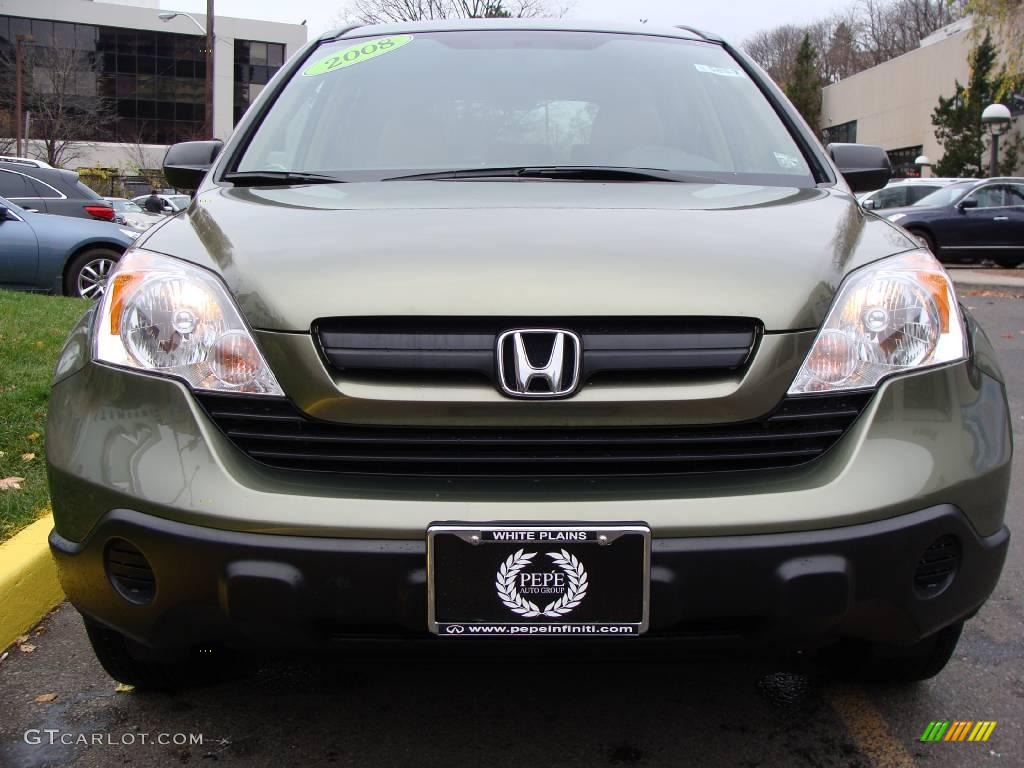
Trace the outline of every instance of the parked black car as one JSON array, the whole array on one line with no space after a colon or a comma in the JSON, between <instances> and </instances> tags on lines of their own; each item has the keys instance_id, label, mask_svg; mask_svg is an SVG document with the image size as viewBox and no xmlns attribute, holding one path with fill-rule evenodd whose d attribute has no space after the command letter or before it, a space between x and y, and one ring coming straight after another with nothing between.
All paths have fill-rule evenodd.
<instances>
[{"instance_id":1,"label":"parked black car","mask_svg":"<svg viewBox=\"0 0 1024 768\"><path fill-rule=\"evenodd\" d=\"M79 180L78 174L69 170L41 167L21 162L0 160L0 195L22 207L49 214L114 221L114 212L111 204Z\"/></svg>"},{"instance_id":2,"label":"parked black car","mask_svg":"<svg viewBox=\"0 0 1024 768\"><path fill-rule=\"evenodd\" d=\"M944 262L958 262L989 259L1004 267L1014 267L1024 263L1024 178L994 178L953 184L935 192L912 206L887 210L885 218L903 227Z\"/></svg>"}]
</instances>

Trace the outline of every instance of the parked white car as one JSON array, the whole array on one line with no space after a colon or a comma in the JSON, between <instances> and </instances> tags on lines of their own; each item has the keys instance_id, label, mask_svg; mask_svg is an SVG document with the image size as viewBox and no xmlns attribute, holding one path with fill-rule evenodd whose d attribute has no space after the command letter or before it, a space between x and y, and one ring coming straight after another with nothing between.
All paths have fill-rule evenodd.
<instances>
[{"instance_id":1,"label":"parked white car","mask_svg":"<svg viewBox=\"0 0 1024 768\"><path fill-rule=\"evenodd\" d=\"M112 204L116 222L139 232L144 231L164 219L164 215L147 212L134 202L125 198L111 197L103 198Z\"/></svg>"},{"instance_id":2,"label":"parked white car","mask_svg":"<svg viewBox=\"0 0 1024 768\"><path fill-rule=\"evenodd\" d=\"M187 208L191 200L190 195L178 194L159 194L158 196L165 205L164 212L170 214L176 213ZM140 207L144 208L149 195L142 195L131 199L131 201Z\"/></svg>"},{"instance_id":3,"label":"parked white car","mask_svg":"<svg viewBox=\"0 0 1024 768\"><path fill-rule=\"evenodd\" d=\"M961 178L932 177L928 178L910 178L893 180L884 188L871 192L859 197L862 206L868 210L879 210L912 205L936 191L950 184L967 180Z\"/></svg>"}]
</instances>

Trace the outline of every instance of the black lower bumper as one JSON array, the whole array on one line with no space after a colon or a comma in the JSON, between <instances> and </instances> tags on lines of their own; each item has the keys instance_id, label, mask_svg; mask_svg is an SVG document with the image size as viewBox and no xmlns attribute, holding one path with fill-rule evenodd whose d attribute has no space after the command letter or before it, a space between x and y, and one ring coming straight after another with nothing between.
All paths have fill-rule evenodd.
<instances>
[{"instance_id":1,"label":"black lower bumper","mask_svg":"<svg viewBox=\"0 0 1024 768\"><path fill-rule=\"evenodd\" d=\"M68 541L52 531L49 539L66 595L83 614L152 647L179 647L203 643L309 645L344 636L404 636L426 634L427 608L425 545L423 541L336 539L233 532L188 525L122 509L109 512L82 543ZM990 537L979 537L962 513L953 506L939 506L889 520L812 532L654 540L652 545L650 635L698 637L721 643L733 641L810 646L845 636L906 645L974 613L994 590L1007 552L1009 533L1005 528ZM146 605L125 600L107 574L106 551L115 538L129 543L146 555L156 586ZM954 578L938 594L924 595L915 585L915 575L925 550L941 537L955 537L959 557Z\"/></svg>"}]
</instances>

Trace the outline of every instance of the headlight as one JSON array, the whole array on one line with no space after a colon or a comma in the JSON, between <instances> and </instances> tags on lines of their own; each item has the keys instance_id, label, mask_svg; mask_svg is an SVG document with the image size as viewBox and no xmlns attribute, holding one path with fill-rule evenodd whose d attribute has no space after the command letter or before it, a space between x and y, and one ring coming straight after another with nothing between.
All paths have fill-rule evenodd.
<instances>
[{"instance_id":1,"label":"headlight","mask_svg":"<svg viewBox=\"0 0 1024 768\"><path fill-rule=\"evenodd\" d=\"M107 363L180 378L196 389L278 395L283 393L257 346L248 328L220 280L209 271L176 259L138 250L125 253L112 276L100 306L95 354L96 359Z\"/></svg>"},{"instance_id":2,"label":"headlight","mask_svg":"<svg viewBox=\"0 0 1024 768\"><path fill-rule=\"evenodd\" d=\"M966 357L966 336L951 280L939 263L928 251L915 251L885 259L855 271L844 280L822 327L790 389L789 394L870 388L890 374L956 361Z\"/></svg>"},{"instance_id":3,"label":"headlight","mask_svg":"<svg viewBox=\"0 0 1024 768\"><path fill-rule=\"evenodd\" d=\"M888 221L895 223L906 217L907 214L903 213L896 213L886 217Z\"/></svg>"}]
</instances>

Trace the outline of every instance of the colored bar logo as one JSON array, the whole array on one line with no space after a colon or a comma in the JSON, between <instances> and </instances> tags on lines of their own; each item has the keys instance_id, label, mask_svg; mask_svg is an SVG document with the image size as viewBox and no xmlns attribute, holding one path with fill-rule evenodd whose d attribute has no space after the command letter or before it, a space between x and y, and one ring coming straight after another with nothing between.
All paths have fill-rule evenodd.
<instances>
[{"instance_id":1,"label":"colored bar logo","mask_svg":"<svg viewBox=\"0 0 1024 768\"><path fill-rule=\"evenodd\" d=\"M988 741L998 721L931 721L920 738L921 742L953 741L958 742L968 741L977 742L983 742Z\"/></svg>"}]
</instances>

